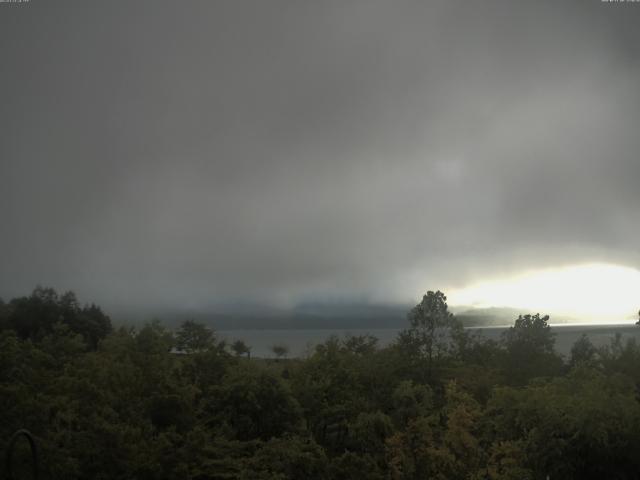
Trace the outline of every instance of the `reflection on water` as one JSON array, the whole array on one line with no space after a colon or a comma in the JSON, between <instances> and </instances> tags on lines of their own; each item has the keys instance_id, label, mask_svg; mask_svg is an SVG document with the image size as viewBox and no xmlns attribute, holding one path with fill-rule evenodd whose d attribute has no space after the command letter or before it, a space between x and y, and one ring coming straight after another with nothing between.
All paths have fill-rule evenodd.
<instances>
[{"instance_id":1,"label":"reflection on water","mask_svg":"<svg viewBox=\"0 0 640 480\"><path fill-rule=\"evenodd\" d=\"M348 334L357 335L370 334L378 338L381 346L387 345L395 339L400 329L353 329L349 330L323 329L302 329L300 330L230 330L218 332L220 336L228 340L242 339L252 347L252 355L259 357L274 357L270 347L276 344L283 344L289 347L291 357L302 357L311 353L314 346L325 341L330 335L337 335L341 337ZM587 334L592 343L596 346L608 345L616 333L620 333L624 339L635 337L640 337L640 327L628 323L619 325L614 324L602 325L564 325L552 326L552 330L556 335L556 351L564 355L569 355L571 347L576 340L583 334ZM507 327L476 327L468 330L480 332L485 338L499 340L501 334Z\"/></svg>"}]
</instances>

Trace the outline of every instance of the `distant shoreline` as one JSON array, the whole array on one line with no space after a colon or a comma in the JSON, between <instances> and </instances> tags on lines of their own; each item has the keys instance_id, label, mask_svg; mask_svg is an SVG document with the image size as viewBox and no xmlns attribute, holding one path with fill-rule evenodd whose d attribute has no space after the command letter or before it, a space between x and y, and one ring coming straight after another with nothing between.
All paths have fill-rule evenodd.
<instances>
[{"instance_id":1,"label":"distant shoreline","mask_svg":"<svg viewBox=\"0 0 640 480\"><path fill-rule=\"evenodd\" d=\"M262 331L310 331L319 332L323 331L330 332L336 332L365 331L369 330L374 331L398 331L409 327L389 326L377 326L367 327L363 326L351 327L330 327L318 328L310 326L302 326L295 328L291 325L276 326L274 325L270 325L263 327L244 327L216 329L218 333L245 331L249 332ZM620 327L631 327L636 326L635 321L629 321L625 322L616 322L594 323L590 322L570 323L550 323L549 327L556 328L587 327L597 328ZM464 329L505 329L513 326L513 322L508 324L474 325L465 325Z\"/></svg>"},{"instance_id":2,"label":"distant shoreline","mask_svg":"<svg viewBox=\"0 0 640 480\"><path fill-rule=\"evenodd\" d=\"M396 338L398 333L407 327L400 328L332 328L312 329L308 328L294 329L226 329L217 331L220 337L230 341L241 339L252 348L252 357L272 358L271 346L278 344L286 345L290 351L290 358L303 357L311 352L315 346L325 342L329 337L334 336L342 337L346 335L372 335L378 339L378 346L385 347L392 343ZM640 342L640 328L633 323L579 324L563 324L551 325L556 339L556 351L563 355L569 355L574 342L585 333L596 346L608 345L618 332L625 338L637 337ZM494 325L465 327L468 331L478 331L485 339L499 341L503 332L513 325L498 326Z\"/></svg>"}]
</instances>

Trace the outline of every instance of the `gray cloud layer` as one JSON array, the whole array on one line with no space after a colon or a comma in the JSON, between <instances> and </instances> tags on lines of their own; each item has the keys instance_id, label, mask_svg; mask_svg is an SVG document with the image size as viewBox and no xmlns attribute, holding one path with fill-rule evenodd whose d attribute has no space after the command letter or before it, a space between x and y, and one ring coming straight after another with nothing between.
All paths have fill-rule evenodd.
<instances>
[{"instance_id":1,"label":"gray cloud layer","mask_svg":"<svg viewBox=\"0 0 640 480\"><path fill-rule=\"evenodd\" d=\"M196 307L244 298L254 302L294 302L305 298L350 297L405 301L427 288L462 285L486 276L571 262L600 260L639 267L640 209L640 4L590 1L389 2L385 1L229 2L32 2L25 4L0 4L1 105L0 110L0 296L23 294L38 283L74 289L84 298L110 306L166 305Z\"/></svg>"}]
</instances>

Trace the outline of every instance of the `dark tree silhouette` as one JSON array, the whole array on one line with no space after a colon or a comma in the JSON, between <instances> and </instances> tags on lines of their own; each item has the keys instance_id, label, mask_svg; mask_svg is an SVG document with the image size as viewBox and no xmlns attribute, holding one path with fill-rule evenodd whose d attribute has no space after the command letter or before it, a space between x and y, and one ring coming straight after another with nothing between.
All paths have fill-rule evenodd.
<instances>
[{"instance_id":1,"label":"dark tree silhouette","mask_svg":"<svg viewBox=\"0 0 640 480\"><path fill-rule=\"evenodd\" d=\"M203 324L192 320L187 320L182 323L180 328L176 333L176 347L180 350L190 353L202 351L212 348L215 344L215 334L210 328Z\"/></svg>"},{"instance_id":2,"label":"dark tree silhouette","mask_svg":"<svg viewBox=\"0 0 640 480\"><path fill-rule=\"evenodd\" d=\"M105 338L112 330L111 319L95 304L81 306L75 295L71 290L60 295L52 288L45 288L38 285L29 296L15 298L3 308L4 312L0 312L0 326L13 329L22 338L37 341L50 334L54 331L57 324L65 325L73 333L81 335L89 347L95 351L100 340Z\"/></svg>"},{"instance_id":3,"label":"dark tree silhouette","mask_svg":"<svg viewBox=\"0 0 640 480\"><path fill-rule=\"evenodd\" d=\"M532 315L528 314L519 316L514 325L502 334L504 343L508 350L514 352L520 351L532 354L539 353L549 353L553 352L555 341L555 334L552 333L551 328L548 323L549 319L549 315L541 316L538 314Z\"/></svg>"},{"instance_id":4,"label":"dark tree silhouette","mask_svg":"<svg viewBox=\"0 0 640 480\"><path fill-rule=\"evenodd\" d=\"M271 351L276 355L277 359L286 358L289 352L289 347L283 344L276 344L271 347Z\"/></svg>"},{"instance_id":5,"label":"dark tree silhouette","mask_svg":"<svg viewBox=\"0 0 640 480\"><path fill-rule=\"evenodd\" d=\"M237 356L247 355L248 358L250 358L251 352L251 347L248 346L243 340L239 339L238 339L231 344L231 348L236 355Z\"/></svg>"},{"instance_id":6,"label":"dark tree silhouette","mask_svg":"<svg viewBox=\"0 0 640 480\"><path fill-rule=\"evenodd\" d=\"M502 344L506 351L505 369L511 382L517 384L525 382L534 377L552 375L558 373L562 367L562 359L554 352L555 336L548 323L549 315L542 316L538 314L532 315L528 314L519 316L514 325L502 334Z\"/></svg>"},{"instance_id":7,"label":"dark tree silhouette","mask_svg":"<svg viewBox=\"0 0 640 480\"><path fill-rule=\"evenodd\" d=\"M426 360L427 364L427 373L431 376L434 360L451 351L454 346L457 337L464 333L461 325L448 310L447 298L442 291L429 291L423 297L422 301L409 311L408 318L411 327L400 334L399 341L401 348L410 353Z\"/></svg>"},{"instance_id":8,"label":"dark tree silhouette","mask_svg":"<svg viewBox=\"0 0 640 480\"><path fill-rule=\"evenodd\" d=\"M582 334L580 338L574 343L571 349L570 364L571 366L584 365L591 365L595 359L597 354L597 350L586 334Z\"/></svg>"}]
</instances>

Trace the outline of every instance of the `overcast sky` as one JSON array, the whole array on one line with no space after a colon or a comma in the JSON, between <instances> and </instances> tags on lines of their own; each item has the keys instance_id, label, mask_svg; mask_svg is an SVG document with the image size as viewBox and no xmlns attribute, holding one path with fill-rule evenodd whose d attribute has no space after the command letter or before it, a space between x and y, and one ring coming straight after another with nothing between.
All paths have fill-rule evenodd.
<instances>
[{"instance_id":1,"label":"overcast sky","mask_svg":"<svg viewBox=\"0 0 640 480\"><path fill-rule=\"evenodd\" d=\"M0 3L0 297L27 294L37 283L78 292L80 299L108 306L198 308L238 301L287 305L306 300L409 301L428 289L452 288L525 270L596 261L640 268L640 3L604 3L599 0L561 1L250 1L152 1L56 2L33 0L22 4Z\"/></svg>"}]
</instances>

